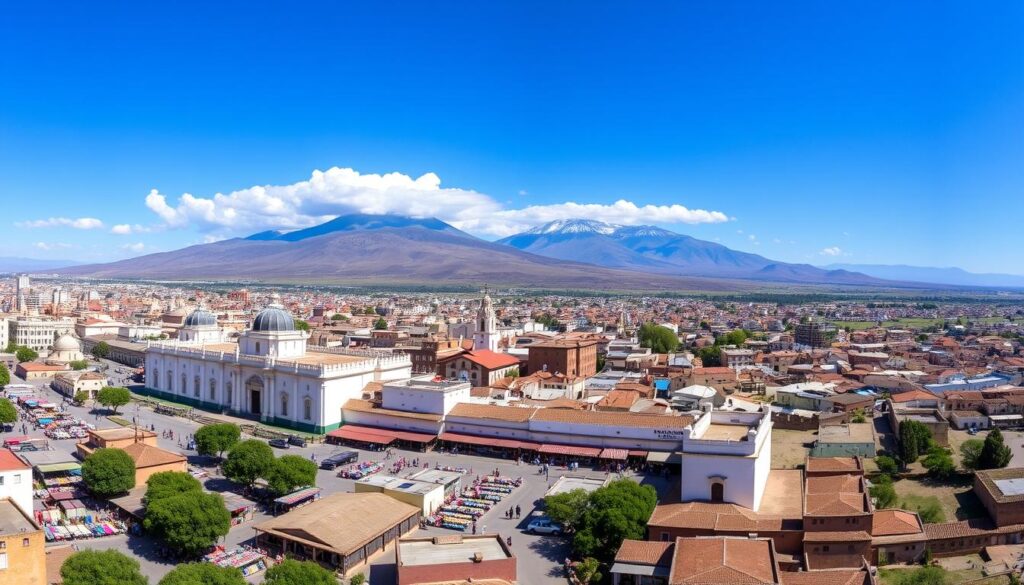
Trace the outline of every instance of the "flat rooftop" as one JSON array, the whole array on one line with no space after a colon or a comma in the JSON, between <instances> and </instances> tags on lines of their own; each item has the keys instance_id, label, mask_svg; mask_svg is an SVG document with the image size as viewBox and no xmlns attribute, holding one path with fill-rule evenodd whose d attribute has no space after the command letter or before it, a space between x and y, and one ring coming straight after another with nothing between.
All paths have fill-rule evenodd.
<instances>
[{"instance_id":1,"label":"flat rooftop","mask_svg":"<svg viewBox=\"0 0 1024 585\"><path fill-rule=\"evenodd\" d=\"M39 530L39 528L23 514L11 500L7 498L0 500L0 535L8 535L25 533Z\"/></svg>"},{"instance_id":2,"label":"flat rooftop","mask_svg":"<svg viewBox=\"0 0 1024 585\"><path fill-rule=\"evenodd\" d=\"M556 495L578 489L582 489L588 492L592 492L606 485L608 479L603 477L563 476L544 494L547 496Z\"/></svg>"},{"instance_id":3,"label":"flat rooftop","mask_svg":"<svg viewBox=\"0 0 1024 585\"><path fill-rule=\"evenodd\" d=\"M502 560L511 557L502 543L499 536L494 535L484 536L461 536L456 535L429 539L399 540L399 555L401 566L418 566L457 563L472 563L475 556L479 554L483 561Z\"/></svg>"},{"instance_id":4,"label":"flat rooftop","mask_svg":"<svg viewBox=\"0 0 1024 585\"><path fill-rule=\"evenodd\" d=\"M817 441L825 443L861 442L865 443L874 441L874 436L872 424L868 423L820 426Z\"/></svg>"},{"instance_id":5,"label":"flat rooftop","mask_svg":"<svg viewBox=\"0 0 1024 585\"><path fill-rule=\"evenodd\" d=\"M703 434L698 438L708 440L718 440L743 441L747 439L747 432L755 427L744 425L739 425L715 423L711 423Z\"/></svg>"},{"instance_id":6,"label":"flat rooftop","mask_svg":"<svg viewBox=\"0 0 1024 585\"><path fill-rule=\"evenodd\" d=\"M758 512L759 514L787 518L798 518L803 516L803 496L804 488L803 473L798 469L771 469L769 474Z\"/></svg>"}]
</instances>

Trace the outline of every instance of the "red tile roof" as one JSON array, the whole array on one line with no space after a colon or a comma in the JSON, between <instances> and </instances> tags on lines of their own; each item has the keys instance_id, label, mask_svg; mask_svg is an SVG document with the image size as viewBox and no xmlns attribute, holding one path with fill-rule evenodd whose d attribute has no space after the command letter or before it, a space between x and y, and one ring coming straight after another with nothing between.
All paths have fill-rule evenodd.
<instances>
[{"instance_id":1,"label":"red tile roof","mask_svg":"<svg viewBox=\"0 0 1024 585\"><path fill-rule=\"evenodd\" d=\"M770 540L759 539L715 537L711 538L677 538L670 579L671 585L712 585L716 584L745 585L773 585L779 582Z\"/></svg>"},{"instance_id":2,"label":"red tile roof","mask_svg":"<svg viewBox=\"0 0 1024 585\"><path fill-rule=\"evenodd\" d=\"M481 349L467 352L461 356L489 370L494 370L504 368L511 366L518 365L519 361L517 357L504 353L499 353L488 350Z\"/></svg>"},{"instance_id":3,"label":"red tile roof","mask_svg":"<svg viewBox=\"0 0 1024 585\"><path fill-rule=\"evenodd\" d=\"M13 452L8 449L2 449L0 452L0 471L10 471L28 469L31 468L19 458Z\"/></svg>"}]
</instances>

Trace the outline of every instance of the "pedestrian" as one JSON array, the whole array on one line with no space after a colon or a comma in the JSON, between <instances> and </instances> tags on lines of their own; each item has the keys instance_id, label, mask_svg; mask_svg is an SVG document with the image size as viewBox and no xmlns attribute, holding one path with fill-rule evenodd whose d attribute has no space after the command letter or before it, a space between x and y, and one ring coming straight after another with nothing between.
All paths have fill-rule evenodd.
<instances>
[{"instance_id":1,"label":"pedestrian","mask_svg":"<svg viewBox=\"0 0 1024 585\"><path fill-rule=\"evenodd\" d=\"M511 547L512 541L512 540L511 536L508 536L506 541L508 546Z\"/></svg>"},{"instance_id":2,"label":"pedestrian","mask_svg":"<svg viewBox=\"0 0 1024 585\"><path fill-rule=\"evenodd\" d=\"M508 518L511 519L513 518L514 514L514 510L511 506L508 511Z\"/></svg>"},{"instance_id":3,"label":"pedestrian","mask_svg":"<svg viewBox=\"0 0 1024 585\"><path fill-rule=\"evenodd\" d=\"M521 517L521 510L519 505L516 505L515 510L515 514L517 519Z\"/></svg>"}]
</instances>

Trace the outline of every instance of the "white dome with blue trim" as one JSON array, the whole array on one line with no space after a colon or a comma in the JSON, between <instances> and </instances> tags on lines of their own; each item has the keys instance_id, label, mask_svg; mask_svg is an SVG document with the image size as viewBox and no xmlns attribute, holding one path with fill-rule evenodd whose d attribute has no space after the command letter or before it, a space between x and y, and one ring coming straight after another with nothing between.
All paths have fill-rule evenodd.
<instances>
[{"instance_id":1,"label":"white dome with blue trim","mask_svg":"<svg viewBox=\"0 0 1024 585\"><path fill-rule=\"evenodd\" d=\"M201 306L186 317L183 322L183 326L188 327L211 326L217 326L217 319L216 315Z\"/></svg>"}]
</instances>

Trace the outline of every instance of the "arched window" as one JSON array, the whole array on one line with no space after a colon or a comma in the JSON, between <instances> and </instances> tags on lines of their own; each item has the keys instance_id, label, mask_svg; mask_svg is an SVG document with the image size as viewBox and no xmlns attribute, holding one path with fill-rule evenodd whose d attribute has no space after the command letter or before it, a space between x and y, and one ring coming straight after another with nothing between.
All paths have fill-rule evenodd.
<instances>
[{"instance_id":1,"label":"arched window","mask_svg":"<svg viewBox=\"0 0 1024 585\"><path fill-rule=\"evenodd\" d=\"M288 416L288 394L283 392L280 395L280 414L283 418Z\"/></svg>"},{"instance_id":2,"label":"arched window","mask_svg":"<svg viewBox=\"0 0 1024 585\"><path fill-rule=\"evenodd\" d=\"M195 398L200 398L201 394L201 380L199 375L194 376L193 392Z\"/></svg>"},{"instance_id":3,"label":"arched window","mask_svg":"<svg viewBox=\"0 0 1024 585\"><path fill-rule=\"evenodd\" d=\"M166 390L173 392L173 373L170 371L168 371L166 377Z\"/></svg>"},{"instance_id":4,"label":"arched window","mask_svg":"<svg viewBox=\"0 0 1024 585\"><path fill-rule=\"evenodd\" d=\"M226 382L226 396L225 403L230 407L233 401L233 385L231 379Z\"/></svg>"},{"instance_id":5,"label":"arched window","mask_svg":"<svg viewBox=\"0 0 1024 585\"><path fill-rule=\"evenodd\" d=\"M181 378L181 384L179 390L180 393L185 394L187 393L187 378L186 374L182 371Z\"/></svg>"},{"instance_id":6,"label":"arched window","mask_svg":"<svg viewBox=\"0 0 1024 585\"><path fill-rule=\"evenodd\" d=\"M255 352L258 356L260 354L261 346L260 342L256 341L258 342L255 342Z\"/></svg>"},{"instance_id":7,"label":"arched window","mask_svg":"<svg viewBox=\"0 0 1024 585\"><path fill-rule=\"evenodd\" d=\"M159 388L160 382L159 371L158 369L154 369L152 375L152 377L154 388Z\"/></svg>"},{"instance_id":8,"label":"arched window","mask_svg":"<svg viewBox=\"0 0 1024 585\"><path fill-rule=\"evenodd\" d=\"M216 388L217 384L216 379L211 377L209 380L209 399L212 403L216 401Z\"/></svg>"},{"instance_id":9,"label":"arched window","mask_svg":"<svg viewBox=\"0 0 1024 585\"><path fill-rule=\"evenodd\" d=\"M312 402L311 398L307 396L303 399L304 420L312 420Z\"/></svg>"}]
</instances>

